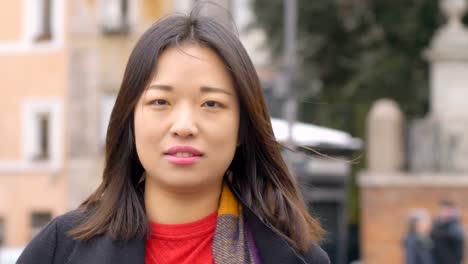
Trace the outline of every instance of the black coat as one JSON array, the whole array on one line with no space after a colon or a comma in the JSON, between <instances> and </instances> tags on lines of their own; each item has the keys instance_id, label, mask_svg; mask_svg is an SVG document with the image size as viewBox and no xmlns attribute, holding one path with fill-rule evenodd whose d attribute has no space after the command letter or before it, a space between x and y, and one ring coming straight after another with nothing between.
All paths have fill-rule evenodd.
<instances>
[{"instance_id":1,"label":"black coat","mask_svg":"<svg viewBox=\"0 0 468 264\"><path fill-rule=\"evenodd\" d=\"M128 241L124 241L114 240L108 235L97 236L87 242L76 241L66 234L67 231L75 227L81 218L81 214L77 211L74 211L54 219L33 239L25 249L18 260L17 264L73 264L81 263L92 264L117 264L122 263L143 264L145 261L145 238L138 238ZM318 246L313 246L307 254L301 255L294 250L286 241L267 226L259 220L260 219L247 208L244 212L247 223L251 229L262 264L271 264L275 263L290 264L296 263L329 264L330 261L326 253Z\"/></svg>"},{"instance_id":2,"label":"black coat","mask_svg":"<svg viewBox=\"0 0 468 264\"><path fill-rule=\"evenodd\" d=\"M434 248L433 251L435 259L435 264L458 264L462 263L463 257L464 245L464 234L461 225L457 219L451 219L453 220L443 221L439 220L434 223L432 233L431 233L434 244Z\"/></svg>"}]
</instances>

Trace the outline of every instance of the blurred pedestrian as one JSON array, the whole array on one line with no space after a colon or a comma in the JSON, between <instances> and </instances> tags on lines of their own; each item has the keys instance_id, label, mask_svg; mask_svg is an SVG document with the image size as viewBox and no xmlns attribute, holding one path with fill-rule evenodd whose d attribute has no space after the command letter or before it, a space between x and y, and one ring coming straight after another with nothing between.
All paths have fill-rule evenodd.
<instances>
[{"instance_id":1,"label":"blurred pedestrian","mask_svg":"<svg viewBox=\"0 0 468 264\"><path fill-rule=\"evenodd\" d=\"M431 230L431 219L429 213L424 209L418 209L411 212L408 225L408 230L403 242L405 251L405 264L434 264L433 256L432 253L433 243L430 236Z\"/></svg>"},{"instance_id":2,"label":"blurred pedestrian","mask_svg":"<svg viewBox=\"0 0 468 264\"><path fill-rule=\"evenodd\" d=\"M432 238L434 242L434 247L433 251L436 263L437 264L459 264L463 262L464 239L464 233L460 221L459 211L458 210L453 202L448 200L443 200L440 204L439 216L434 221L432 233Z\"/></svg>"},{"instance_id":3,"label":"blurred pedestrian","mask_svg":"<svg viewBox=\"0 0 468 264\"><path fill-rule=\"evenodd\" d=\"M323 232L317 220L309 214L294 179L289 173L273 134L270 118L256 70L237 36L213 19L192 14L188 16L171 15L154 24L143 34L130 56L111 117L106 139L106 164L101 185L78 209L55 219L32 240L18 260L19 264L39 263L43 264L56 263L166 263L171 264L198 263L237 264L300 263L329 264L328 257L318 244Z\"/></svg>"}]
</instances>

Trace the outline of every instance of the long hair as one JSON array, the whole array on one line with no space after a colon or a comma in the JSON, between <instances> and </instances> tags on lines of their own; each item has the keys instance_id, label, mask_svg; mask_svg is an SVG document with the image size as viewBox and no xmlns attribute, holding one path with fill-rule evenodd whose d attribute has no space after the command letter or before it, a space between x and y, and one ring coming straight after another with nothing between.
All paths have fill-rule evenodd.
<instances>
[{"instance_id":1,"label":"long hair","mask_svg":"<svg viewBox=\"0 0 468 264\"><path fill-rule=\"evenodd\" d=\"M159 57L166 48L189 42L203 45L213 50L223 61L233 80L240 107L239 145L229 169L234 177L229 177L231 186L239 195L241 200L259 217L266 222L298 250L306 251L312 243L318 243L324 232L316 219L310 216L294 179L290 174L280 152L280 146L275 139L260 82L250 58L236 35L212 18L199 16L192 12L189 16L179 15L171 15L153 24L140 38L130 56L107 130L105 164L102 182L95 192L80 205L86 216L83 223L69 233L76 239L86 240L103 233L108 233L117 238L128 239L149 234L148 222L144 209L143 192L139 181L144 169L137 156L135 142L133 122L135 105L151 79Z\"/></svg>"}]
</instances>

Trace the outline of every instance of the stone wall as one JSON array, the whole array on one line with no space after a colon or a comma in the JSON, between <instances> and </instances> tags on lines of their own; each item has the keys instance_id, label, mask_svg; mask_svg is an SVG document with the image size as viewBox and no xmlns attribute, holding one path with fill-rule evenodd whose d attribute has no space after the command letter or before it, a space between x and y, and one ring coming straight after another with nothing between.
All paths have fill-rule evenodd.
<instances>
[{"instance_id":1,"label":"stone wall","mask_svg":"<svg viewBox=\"0 0 468 264\"><path fill-rule=\"evenodd\" d=\"M440 0L440 6L447 19L447 23L434 35L428 50L424 53L430 64L430 112L425 118L409 122L406 138L401 137L404 130L403 116L395 115L398 111L398 106L388 101L382 100L377 101L369 113L367 142L368 166L367 170L360 173L359 179L361 206L361 244L362 262L372 264L403 263L403 253L402 240L405 234L410 210L417 208L424 208L434 215L441 200L446 199L453 201L460 210L464 231L468 226L468 200L465 196L468 192L468 130L466 104L468 97L468 53L466 48L468 44L468 29L460 22L468 4L463 0Z\"/></svg>"},{"instance_id":2,"label":"stone wall","mask_svg":"<svg viewBox=\"0 0 468 264\"><path fill-rule=\"evenodd\" d=\"M392 264L399 263L404 263L404 251L401 243L407 228L409 211L415 208L425 208L435 217L440 201L446 199L453 201L461 211L463 226L465 233L468 228L468 200L465 196L468 192L468 174L464 177L445 175L409 175L405 174L373 175L369 173L363 173L360 178L361 192L360 202L361 206L361 259L366 263ZM465 245L465 256L468 256L468 252Z\"/></svg>"}]
</instances>

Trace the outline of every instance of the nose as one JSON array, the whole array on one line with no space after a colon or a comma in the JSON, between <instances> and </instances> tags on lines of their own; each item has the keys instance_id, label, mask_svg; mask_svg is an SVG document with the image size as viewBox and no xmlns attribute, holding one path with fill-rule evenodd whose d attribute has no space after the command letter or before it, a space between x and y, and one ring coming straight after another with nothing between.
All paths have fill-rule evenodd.
<instances>
[{"instance_id":1,"label":"nose","mask_svg":"<svg viewBox=\"0 0 468 264\"><path fill-rule=\"evenodd\" d=\"M173 136L183 138L193 137L198 134L198 130L196 118L194 111L188 107L181 107L176 111L174 111L173 120L170 132Z\"/></svg>"}]
</instances>

